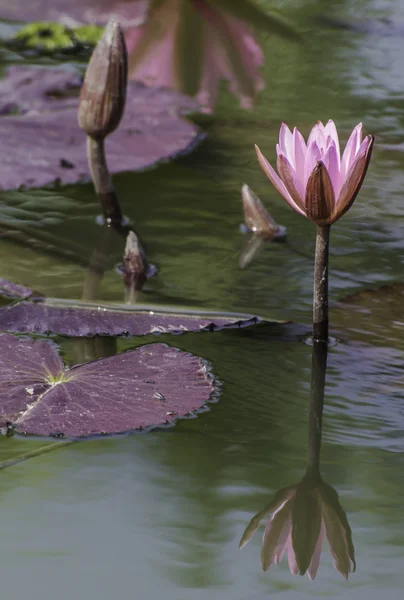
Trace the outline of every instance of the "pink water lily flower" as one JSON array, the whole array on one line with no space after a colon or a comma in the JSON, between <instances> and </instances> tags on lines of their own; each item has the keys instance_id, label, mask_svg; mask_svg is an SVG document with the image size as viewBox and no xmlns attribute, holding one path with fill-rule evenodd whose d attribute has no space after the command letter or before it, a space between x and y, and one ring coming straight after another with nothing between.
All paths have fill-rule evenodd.
<instances>
[{"instance_id":1,"label":"pink water lily flower","mask_svg":"<svg viewBox=\"0 0 404 600\"><path fill-rule=\"evenodd\" d=\"M159 0L150 0L147 14L142 25L127 28L125 32L129 58L129 77L150 85L172 88L197 98L205 112L212 112L221 80L228 80L231 92L238 96L242 108L251 108L255 97L264 87L264 82L260 71L264 61L263 53L248 23L236 17L227 9L207 0Z\"/></svg>"},{"instance_id":2,"label":"pink water lily flower","mask_svg":"<svg viewBox=\"0 0 404 600\"><path fill-rule=\"evenodd\" d=\"M324 537L326 537L334 562L334 567L347 579L349 575L356 567L351 530L346 515L339 502L338 495L334 488L325 483L320 476L313 479L306 476L301 482L278 491L271 503L252 518L241 539L240 548L244 547L258 528L262 520L269 516L264 531L261 558L262 567L265 572L272 564L278 565L283 556L287 554L289 569L293 575L306 573L312 581L316 576L319 566Z\"/></svg>"},{"instance_id":3,"label":"pink water lily flower","mask_svg":"<svg viewBox=\"0 0 404 600\"><path fill-rule=\"evenodd\" d=\"M282 123L277 148L277 174L256 145L256 150L260 166L277 190L294 210L320 225L331 225L349 210L359 191L365 176L370 161L374 137L368 134L362 141L362 123L358 124L352 132L341 157L337 130L333 121L329 120L325 126L319 121L312 129L306 143L301 133L295 127L292 133L287 125Z\"/></svg>"}]
</instances>

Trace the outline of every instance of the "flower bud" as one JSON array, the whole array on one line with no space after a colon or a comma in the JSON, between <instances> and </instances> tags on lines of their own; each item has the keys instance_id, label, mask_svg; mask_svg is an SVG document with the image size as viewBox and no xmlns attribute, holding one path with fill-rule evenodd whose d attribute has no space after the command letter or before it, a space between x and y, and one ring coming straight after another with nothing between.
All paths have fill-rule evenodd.
<instances>
[{"instance_id":1,"label":"flower bud","mask_svg":"<svg viewBox=\"0 0 404 600\"><path fill-rule=\"evenodd\" d=\"M259 198L247 184L242 185L242 199L245 222L248 229L257 235L269 240L271 240L277 237L284 237L286 233L286 229L278 225L267 211Z\"/></svg>"},{"instance_id":2,"label":"flower bud","mask_svg":"<svg viewBox=\"0 0 404 600\"><path fill-rule=\"evenodd\" d=\"M127 84L127 52L123 33L119 22L111 20L106 27L104 32L93 53L89 62L81 91L78 112L78 122L80 127L90 136L96 139L102 139L116 129L122 117L125 105Z\"/></svg>"}]
</instances>

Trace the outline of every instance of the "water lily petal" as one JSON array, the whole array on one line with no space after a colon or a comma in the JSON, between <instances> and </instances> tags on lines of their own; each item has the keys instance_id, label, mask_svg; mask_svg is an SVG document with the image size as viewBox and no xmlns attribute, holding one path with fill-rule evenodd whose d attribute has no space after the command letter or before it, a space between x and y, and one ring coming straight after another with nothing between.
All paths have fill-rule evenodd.
<instances>
[{"instance_id":1,"label":"water lily petal","mask_svg":"<svg viewBox=\"0 0 404 600\"><path fill-rule=\"evenodd\" d=\"M284 544L283 540L286 528L290 533L291 525L291 502L289 501L269 520L265 528L261 553L261 560L262 568L265 572L274 561L276 555Z\"/></svg>"},{"instance_id":2,"label":"water lily petal","mask_svg":"<svg viewBox=\"0 0 404 600\"><path fill-rule=\"evenodd\" d=\"M353 547L351 530L346 515L339 502L338 495L336 491L330 486L323 481L319 489L321 501L322 511L327 538L330 550L334 560L334 567L347 579L350 572L355 570L356 566Z\"/></svg>"},{"instance_id":3,"label":"water lily petal","mask_svg":"<svg viewBox=\"0 0 404 600\"><path fill-rule=\"evenodd\" d=\"M321 153L324 148L325 150L326 142L325 129L323 123L320 121L318 121L311 131L308 138L307 143L308 149L315 142Z\"/></svg>"},{"instance_id":4,"label":"water lily petal","mask_svg":"<svg viewBox=\"0 0 404 600\"><path fill-rule=\"evenodd\" d=\"M313 488L312 482L303 480L297 487L296 494L293 504L292 517L292 542L298 568L301 575L305 574L311 562L317 543L320 533L322 520L320 499L315 488Z\"/></svg>"},{"instance_id":5,"label":"water lily petal","mask_svg":"<svg viewBox=\"0 0 404 600\"><path fill-rule=\"evenodd\" d=\"M294 495L296 486L292 485L278 491L275 496L267 506L252 518L241 539L239 546L240 549L244 547L251 538L259 526L261 521L271 513L273 513L271 518L273 518L284 506L292 497Z\"/></svg>"},{"instance_id":6,"label":"water lily petal","mask_svg":"<svg viewBox=\"0 0 404 600\"><path fill-rule=\"evenodd\" d=\"M305 189L297 178L294 170L287 158L282 154L280 154L277 159L277 166L278 172L285 186L296 205L300 208L300 212L304 215L305 211L304 201L305 195Z\"/></svg>"},{"instance_id":7,"label":"water lily petal","mask_svg":"<svg viewBox=\"0 0 404 600\"><path fill-rule=\"evenodd\" d=\"M331 137L335 144L336 150L337 150L338 160L340 157L340 148L339 139L337 131L335 124L332 120L329 120L326 125L325 128L325 133L326 137Z\"/></svg>"},{"instance_id":8,"label":"water lily petal","mask_svg":"<svg viewBox=\"0 0 404 600\"><path fill-rule=\"evenodd\" d=\"M326 167L331 180L334 192L335 198L336 200L338 197L341 185L340 180L340 168L338 152L335 143L333 139L325 155L322 160Z\"/></svg>"},{"instance_id":9,"label":"water lily petal","mask_svg":"<svg viewBox=\"0 0 404 600\"><path fill-rule=\"evenodd\" d=\"M335 213L332 222L334 222L347 212L352 205L360 189L367 171L371 156L374 141L374 137L370 135L363 141L367 144L362 143L363 150L356 158L349 171L342 186L338 199Z\"/></svg>"},{"instance_id":10,"label":"water lily petal","mask_svg":"<svg viewBox=\"0 0 404 600\"><path fill-rule=\"evenodd\" d=\"M292 535L290 535L287 546L288 556L288 564L290 572L294 575L300 574L299 573L299 569L296 558L296 555L293 548L292 539Z\"/></svg>"},{"instance_id":11,"label":"water lily petal","mask_svg":"<svg viewBox=\"0 0 404 600\"><path fill-rule=\"evenodd\" d=\"M319 225L329 224L335 208L335 196L333 187L327 169L322 161L319 161L317 165L314 169L308 181L306 188L306 193L305 204L307 217Z\"/></svg>"},{"instance_id":12,"label":"water lily petal","mask_svg":"<svg viewBox=\"0 0 404 600\"><path fill-rule=\"evenodd\" d=\"M359 123L354 129L351 134L349 138L342 156L341 161L341 182L343 182L353 162L361 143L362 137L362 123Z\"/></svg>"},{"instance_id":13,"label":"water lily petal","mask_svg":"<svg viewBox=\"0 0 404 600\"><path fill-rule=\"evenodd\" d=\"M262 169L277 190L294 210L295 210L301 214L305 214L294 201L288 191L283 182L257 146L255 146L256 151L259 163Z\"/></svg>"},{"instance_id":14,"label":"water lily petal","mask_svg":"<svg viewBox=\"0 0 404 600\"><path fill-rule=\"evenodd\" d=\"M284 554L288 549L288 542L291 547L291 529L292 525L291 516L289 518L285 523L283 528L279 536L277 546L275 550L275 554L273 558L273 564L278 565L281 559Z\"/></svg>"},{"instance_id":15,"label":"water lily petal","mask_svg":"<svg viewBox=\"0 0 404 600\"><path fill-rule=\"evenodd\" d=\"M292 133L289 128L285 123L282 123L280 130L279 139L279 145L283 153L291 164L294 169L295 167L294 146L293 141L293 137Z\"/></svg>"},{"instance_id":16,"label":"water lily petal","mask_svg":"<svg viewBox=\"0 0 404 600\"><path fill-rule=\"evenodd\" d=\"M294 160L294 166L297 179L300 183L301 189L305 190L306 179L305 181L304 174L305 159L307 148L303 135L294 127L293 134Z\"/></svg>"},{"instance_id":17,"label":"water lily petal","mask_svg":"<svg viewBox=\"0 0 404 600\"><path fill-rule=\"evenodd\" d=\"M321 153L316 141L311 142L313 143L308 144L307 150L305 158L304 171L304 183L306 188L308 180L316 165L321 159Z\"/></svg>"},{"instance_id":18,"label":"water lily petal","mask_svg":"<svg viewBox=\"0 0 404 600\"><path fill-rule=\"evenodd\" d=\"M319 566L323 542L324 537L325 529L324 521L322 521L320 532L314 552L313 556L308 569L307 574L310 580L314 580L318 570Z\"/></svg>"}]
</instances>

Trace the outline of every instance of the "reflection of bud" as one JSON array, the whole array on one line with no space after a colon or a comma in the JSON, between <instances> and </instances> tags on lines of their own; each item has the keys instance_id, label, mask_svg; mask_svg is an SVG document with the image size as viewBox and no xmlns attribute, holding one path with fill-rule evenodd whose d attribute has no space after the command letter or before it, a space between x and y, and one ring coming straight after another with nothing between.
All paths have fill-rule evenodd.
<instances>
[{"instance_id":1,"label":"reflection of bud","mask_svg":"<svg viewBox=\"0 0 404 600\"><path fill-rule=\"evenodd\" d=\"M270 515L265 528L261 556L262 570L267 570L271 564L278 564L284 554L287 553L290 571L294 574L306 575L313 580L318 570L323 539L325 532L335 567L345 578L356 568L351 532L346 515L339 502L337 492L322 480L320 475L313 477L308 473L299 484L290 486L279 491L272 502L252 519L241 540L240 548L247 543L258 527L262 519Z\"/></svg>"},{"instance_id":2,"label":"reflection of bud","mask_svg":"<svg viewBox=\"0 0 404 600\"><path fill-rule=\"evenodd\" d=\"M90 137L102 139L116 129L120 121L124 111L126 97L127 79L127 52L124 37L119 22L110 20L90 59L81 91L78 114L79 125Z\"/></svg>"}]
</instances>

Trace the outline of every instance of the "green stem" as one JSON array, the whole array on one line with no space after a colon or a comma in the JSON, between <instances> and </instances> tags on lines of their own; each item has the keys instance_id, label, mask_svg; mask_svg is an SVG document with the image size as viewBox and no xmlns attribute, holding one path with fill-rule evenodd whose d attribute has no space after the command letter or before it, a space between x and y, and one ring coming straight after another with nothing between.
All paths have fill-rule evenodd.
<instances>
[{"instance_id":1,"label":"green stem","mask_svg":"<svg viewBox=\"0 0 404 600\"><path fill-rule=\"evenodd\" d=\"M3 470L24 461L47 453L61 448L72 444L77 442L71 439L71 441L57 442L43 446L35 450L25 453L14 458L9 459L0 463L0 470Z\"/></svg>"},{"instance_id":2,"label":"green stem","mask_svg":"<svg viewBox=\"0 0 404 600\"><path fill-rule=\"evenodd\" d=\"M95 139L87 135L87 153L88 161L93 182L98 196L105 219L107 223L118 227L122 226L123 220L123 215L118 198L114 189L106 161L104 143L104 139Z\"/></svg>"}]
</instances>

